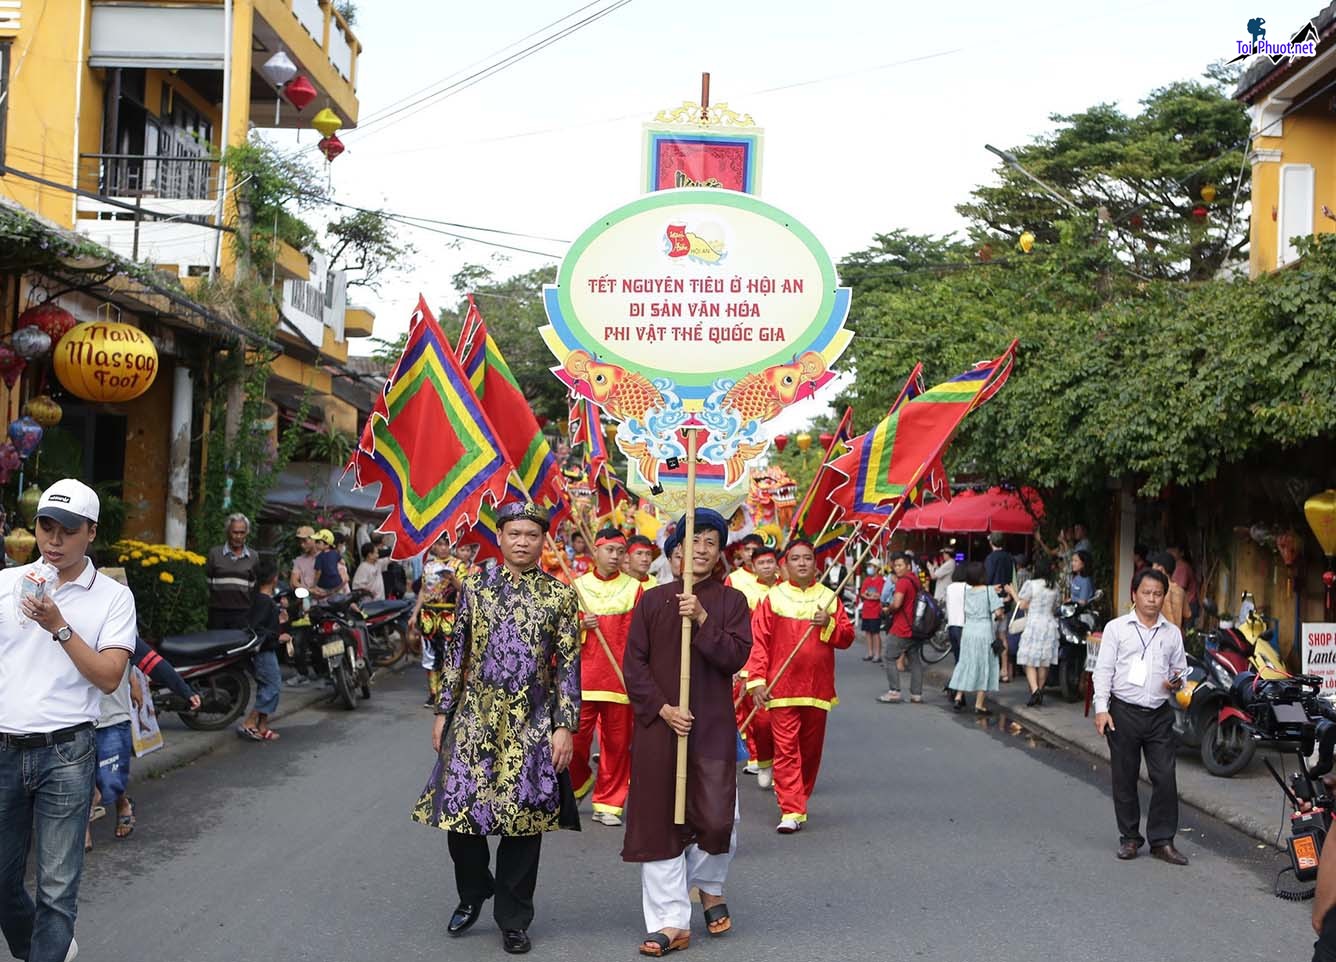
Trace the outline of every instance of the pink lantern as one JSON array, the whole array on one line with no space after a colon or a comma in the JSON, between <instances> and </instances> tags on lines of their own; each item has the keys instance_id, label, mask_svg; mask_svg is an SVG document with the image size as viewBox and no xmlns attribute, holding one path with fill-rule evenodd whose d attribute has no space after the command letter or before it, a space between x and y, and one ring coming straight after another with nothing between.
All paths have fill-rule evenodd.
<instances>
[{"instance_id":1,"label":"pink lantern","mask_svg":"<svg viewBox=\"0 0 1336 962\"><path fill-rule=\"evenodd\" d=\"M317 145L328 161L331 162L345 151L345 146L339 138L335 135L331 135L321 139Z\"/></svg>"},{"instance_id":2,"label":"pink lantern","mask_svg":"<svg viewBox=\"0 0 1336 962\"><path fill-rule=\"evenodd\" d=\"M0 447L0 472L8 474L21 469L23 460L13 443L6 440Z\"/></svg>"},{"instance_id":3,"label":"pink lantern","mask_svg":"<svg viewBox=\"0 0 1336 962\"><path fill-rule=\"evenodd\" d=\"M19 379L26 366L26 361L7 343L0 343L0 378L3 378L6 387L12 389Z\"/></svg>"},{"instance_id":4,"label":"pink lantern","mask_svg":"<svg viewBox=\"0 0 1336 962\"><path fill-rule=\"evenodd\" d=\"M287 83L282 91L283 95L299 112L303 110L318 96L318 92L307 78L303 74Z\"/></svg>"}]
</instances>

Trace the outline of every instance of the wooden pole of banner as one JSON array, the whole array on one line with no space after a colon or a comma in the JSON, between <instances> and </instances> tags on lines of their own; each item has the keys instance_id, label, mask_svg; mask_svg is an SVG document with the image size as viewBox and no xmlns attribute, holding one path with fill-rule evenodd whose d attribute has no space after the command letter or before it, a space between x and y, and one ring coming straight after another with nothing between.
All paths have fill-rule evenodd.
<instances>
[{"instance_id":1,"label":"wooden pole of banner","mask_svg":"<svg viewBox=\"0 0 1336 962\"><path fill-rule=\"evenodd\" d=\"M697 431L694 427L686 429L688 453L685 517L685 531L683 535L683 556L682 571L683 593L690 596L693 592L694 582L693 552L695 531ZM689 711L690 689L691 644L694 624L691 618L683 616L681 628L680 661L680 688L677 708L681 711ZM686 824L686 811L688 735L678 735L674 811L674 823L678 825Z\"/></svg>"},{"instance_id":2,"label":"wooden pole of banner","mask_svg":"<svg viewBox=\"0 0 1336 962\"><path fill-rule=\"evenodd\" d=\"M898 504L896 509L889 513L865 547L861 555L835 590L833 599L838 609L843 591L870 553L876 540L891 522L900 515L901 510ZM767 682L764 698L768 701L775 685L817 627L813 622L806 630L798 642L779 668ZM738 730L745 734L759 707L755 705ZM833 614L833 610L826 613Z\"/></svg>"},{"instance_id":3,"label":"wooden pole of banner","mask_svg":"<svg viewBox=\"0 0 1336 962\"><path fill-rule=\"evenodd\" d=\"M704 72L702 75L702 89L700 106L701 110L700 120L703 125L708 122L708 113L710 101L710 73Z\"/></svg>"}]
</instances>

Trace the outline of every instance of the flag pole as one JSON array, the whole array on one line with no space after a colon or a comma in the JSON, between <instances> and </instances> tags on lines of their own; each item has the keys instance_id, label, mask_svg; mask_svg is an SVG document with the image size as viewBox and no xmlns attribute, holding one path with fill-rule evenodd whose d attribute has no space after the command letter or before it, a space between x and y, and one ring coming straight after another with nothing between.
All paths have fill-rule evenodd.
<instances>
[{"instance_id":1,"label":"flag pole","mask_svg":"<svg viewBox=\"0 0 1336 962\"><path fill-rule=\"evenodd\" d=\"M837 609L841 601L842 592L871 552L872 545L891 522L899 517L903 509L902 501L885 518L865 547L857 562L853 565L835 590L833 599ZM763 698L768 701L776 684L816 628L816 624L812 622L779 668L767 682ZM753 718L759 710L759 706L755 706L739 728L740 732L745 734Z\"/></svg>"},{"instance_id":2,"label":"flag pole","mask_svg":"<svg viewBox=\"0 0 1336 962\"><path fill-rule=\"evenodd\" d=\"M695 529L697 429L687 427L687 475L685 517L686 530L683 534L683 557L682 570L683 594L692 595L694 585L694 567L693 562ZM677 745L674 811L674 824L684 825L686 818L688 735L679 735ZM690 682L691 644L694 625L690 617L682 616L680 658L680 683L678 705L679 711L689 711L690 697Z\"/></svg>"}]
</instances>

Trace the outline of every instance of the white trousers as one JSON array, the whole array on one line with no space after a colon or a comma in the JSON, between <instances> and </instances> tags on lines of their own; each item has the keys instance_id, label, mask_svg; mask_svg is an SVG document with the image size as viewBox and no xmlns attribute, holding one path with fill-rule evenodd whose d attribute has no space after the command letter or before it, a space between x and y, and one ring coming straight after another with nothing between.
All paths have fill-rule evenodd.
<instances>
[{"instance_id":1,"label":"white trousers","mask_svg":"<svg viewBox=\"0 0 1336 962\"><path fill-rule=\"evenodd\" d=\"M690 889L694 887L711 896L722 896L729 867L737 849L738 827L741 809L735 804L735 814L729 849L726 853L714 855L703 852L696 844L689 845L682 855L672 859L642 863L642 903L647 933L667 928L689 930L691 921Z\"/></svg>"}]
</instances>

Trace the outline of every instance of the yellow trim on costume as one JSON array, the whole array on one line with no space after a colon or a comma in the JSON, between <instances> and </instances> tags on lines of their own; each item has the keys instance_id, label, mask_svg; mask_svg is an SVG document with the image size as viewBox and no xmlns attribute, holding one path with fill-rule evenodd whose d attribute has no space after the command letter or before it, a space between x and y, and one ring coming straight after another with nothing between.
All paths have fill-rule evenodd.
<instances>
[{"instance_id":1,"label":"yellow trim on costume","mask_svg":"<svg viewBox=\"0 0 1336 962\"><path fill-rule=\"evenodd\" d=\"M765 761L756 760L753 763L760 769L772 768L774 763L773 760Z\"/></svg>"},{"instance_id":2,"label":"yellow trim on costume","mask_svg":"<svg viewBox=\"0 0 1336 962\"><path fill-rule=\"evenodd\" d=\"M836 625L837 611L831 607L836 598L834 592L818 582L805 589L800 589L791 582L783 581L771 588L767 596L772 610L776 616L809 622L820 608L830 613L830 620L819 635L820 640L827 642L832 635Z\"/></svg>"},{"instance_id":3,"label":"yellow trim on costume","mask_svg":"<svg viewBox=\"0 0 1336 962\"><path fill-rule=\"evenodd\" d=\"M788 707L810 707L828 711L838 704L838 697L828 701L806 697L793 697L789 698L772 699L767 704L768 709Z\"/></svg>"},{"instance_id":4,"label":"yellow trim on costume","mask_svg":"<svg viewBox=\"0 0 1336 962\"><path fill-rule=\"evenodd\" d=\"M629 697L625 694L620 692L596 690L583 690L581 694L582 701L613 703L630 705Z\"/></svg>"},{"instance_id":5,"label":"yellow trim on costume","mask_svg":"<svg viewBox=\"0 0 1336 962\"><path fill-rule=\"evenodd\" d=\"M755 689L765 687L766 683L765 679L752 679L747 681L746 686L746 691L751 691Z\"/></svg>"},{"instance_id":6,"label":"yellow trim on costume","mask_svg":"<svg viewBox=\"0 0 1336 962\"><path fill-rule=\"evenodd\" d=\"M622 807L612 806L596 802L591 806L594 813L610 814L620 816L623 814L624 810Z\"/></svg>"},{"instance_id":7,"label":"yellow trim on costume","mask_svg":"<svg viewBox=\"0 0 1336 962\"><path fill-rule=\"evenodd\" d=\"M792 820L800 823L804 823L808 820L808 816L804 813L781 813L781 820Z\"/></svg>"},{"instance_id":8,"label":"yellow trim on costume","mask_svg":"<svg viewBox=\"0 0 1336 962\"><path fill-rule=\"evenodd\" d=\"M595 782L595 776L592 772L590 776L585 784L574 790L573 793L577 799L581 799L591 791Z\"/></svg>"},{"instance_id":9,"label":"yellow trim on costume","mask_svg":"<svg viewBox=\"0 0 1336 962\"><path fill-rule=\"evenodd\" d=\"M633 611L642 583L624 572L610 580L602 580L592 571L575 579L581 610L591 614L606 616L625 614Z\"/></svg>"}]
</instances>

